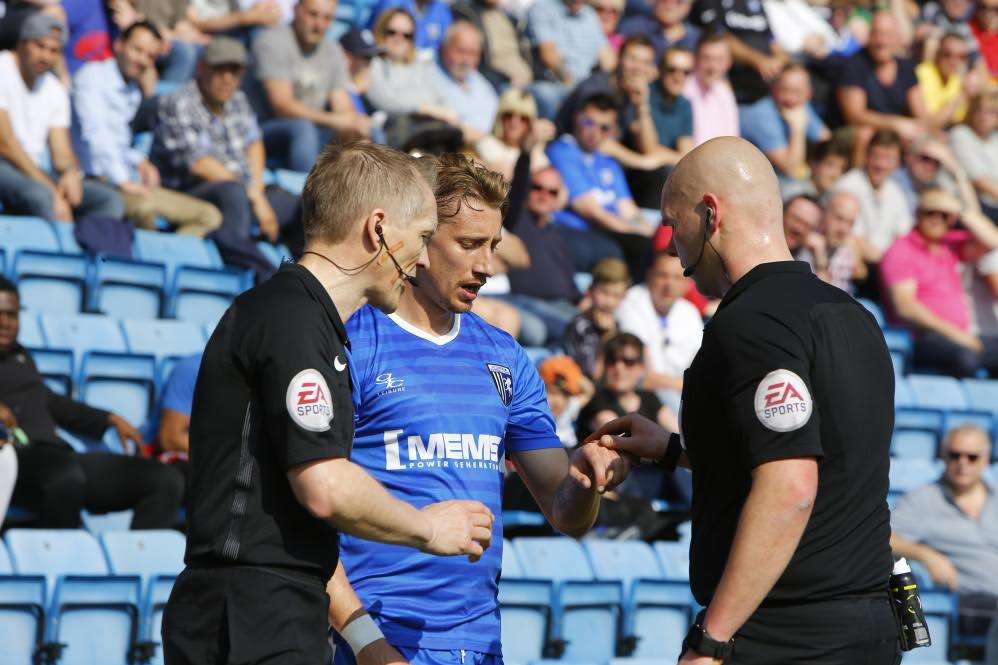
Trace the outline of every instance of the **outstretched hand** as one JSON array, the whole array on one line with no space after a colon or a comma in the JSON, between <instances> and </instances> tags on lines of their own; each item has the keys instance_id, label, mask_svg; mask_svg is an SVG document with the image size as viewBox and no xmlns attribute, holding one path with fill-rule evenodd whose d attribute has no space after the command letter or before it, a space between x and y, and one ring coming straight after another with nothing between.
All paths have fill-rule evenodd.
<instances>
[{"instance_id":1,"label":"outstretched hand","mask_svg":"<svg viewBox=\"0 0 998 665\"><path fill-rule=\"evenodd\" d=\"M586 443L597 442L601 447L634 457L652 460L661 459L667 449L669 434L665 429L648 419L638 414L629 414L606 423L586 439Z\"/></svg>"},{"instance_id":2,"label":"outstretched hand","mask_svg":"<svg viewBox=\"0 0 998 665\"><path fill-rule=\"evenodd\" d=\"M586 489L595 488L601 494L612 490L625 480L630 470L630 464L622 455L608 448L601 446L594 442L584 444L574 451L572 455L569 473L573 480Z\"/></svg>"}]
</instances>

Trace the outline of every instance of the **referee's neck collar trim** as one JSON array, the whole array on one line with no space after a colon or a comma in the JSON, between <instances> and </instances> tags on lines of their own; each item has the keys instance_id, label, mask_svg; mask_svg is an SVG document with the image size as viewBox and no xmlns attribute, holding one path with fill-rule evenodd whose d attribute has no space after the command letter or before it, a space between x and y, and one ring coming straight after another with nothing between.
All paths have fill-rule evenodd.
<instances>
[{"instance_id":1,"label":"referee's neck collar trim","mask_svg":"<svg viewBox=\"0 0 998 665\"><path fill-rule=\"evenodd\" d=\"M762 263L754 267L734 284L723 297L720 307L722 307L731 301L755 283L771 275L783 272L812 273L811 269L808 263L801 261L792 260L788 261L779 261Z\"/></svg>"},{"instance_id":2,"label":"referee's neck collar trim","mask_svg":"<svg viewBox=\"0 0 998 665\"><path fill-rule=\"evenodd\" d=\"M457 313L454 314L454 320L451 329L446 333L442 335L435 335L419 328L406 321L395 312L387 316L401 328L407 332L439 346L443 346L454 340L457 336L460 330L461 314Z\"/></svg>"}]
</instances>

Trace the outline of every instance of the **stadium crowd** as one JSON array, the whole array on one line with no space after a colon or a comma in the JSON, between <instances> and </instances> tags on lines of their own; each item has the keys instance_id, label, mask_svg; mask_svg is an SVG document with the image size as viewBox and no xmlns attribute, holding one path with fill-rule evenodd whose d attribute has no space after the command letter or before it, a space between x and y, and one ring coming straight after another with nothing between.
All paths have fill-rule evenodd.
<instances>
[{"instance_id":1,"label":"stadium crowd","mask_svg":"<svg viewBox=\"0 0 998 665\"><path fill-rule=\"evenodd\" d=\"M473 309L529 346L549 349L539 367L564 446L571 447L615 416L636 411L675 430L683 381L716 303L698 294L676 257L668 255L669 231L659 226L659 195L668 172L688 150L716 136L742 135L768 156L781 181L787 244L820 278L883 307L891 325L911 334L910 370L959 377L998 376L998 0L885 1L841 0L440 0L264 0L9 0L0 28L0 213L76 223L100 252L113 224L213 240L225 262L264 278L274 270L256 241L281 244L297 257L303 245L298 195L267 178L271 168L307 172L328 140L367 139L417 153L467 152L514 183L494 270ZM197 355L176 364L148 423L132 423L53 394L17 340L19 301L14 284L0 283L0 423L32 443L0 447L0 520L9 500L34 511L36 526L79 527L78 512L133 508L136 528L171 527L181 496ZM940 480L901 499L894 515L894 550L924 564L935 582L975 597L974 606L993 612L998 602L998 500L984 473L991 456L990 432L965 427L949 432L941 447L946 470ZM81 461L55 434L55 425L92 434L112 426L143 453L131 470ZM689 500L689 477L663 480L638 474L621 489L622 501ZM33 445L51 450L43 461L15 460ZM145 463L159 458L173 476Z\"/></svg>"}]
</instances>

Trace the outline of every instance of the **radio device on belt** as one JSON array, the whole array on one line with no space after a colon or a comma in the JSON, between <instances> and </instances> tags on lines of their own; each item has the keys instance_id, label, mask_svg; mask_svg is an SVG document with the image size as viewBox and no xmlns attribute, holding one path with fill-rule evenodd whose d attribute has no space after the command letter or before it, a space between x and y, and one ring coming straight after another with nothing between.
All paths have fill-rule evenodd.
<instances>
[{"instance_id":1,"label":"radio device on belt","mask_svg":"<svg viewBox=\"0 0 998 665\"><path fill-rule=\"evenodd\" d=\"M894 564L893 573L888 581L892 607L899 626L899 635L900 643L902 651L909 651L919 647L926 647L931 645L931 639L918 593L918 589L915 579L905 558L901 558Z\"/></svg>"}]
</instances>

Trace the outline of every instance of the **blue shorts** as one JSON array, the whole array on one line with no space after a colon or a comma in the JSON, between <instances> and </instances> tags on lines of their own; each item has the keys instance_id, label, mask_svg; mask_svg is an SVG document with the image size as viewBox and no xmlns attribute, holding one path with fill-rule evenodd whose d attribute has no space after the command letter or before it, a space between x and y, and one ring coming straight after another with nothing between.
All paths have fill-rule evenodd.
<instances>
[{"instance_id":1,"label":"blue shorts","mask_svg":"<svg viewBox=\"0 0 998 665\"><path fill-rule=\"evenodd\" d=\"M396 646L395 649L412 665L503 665L503 657L499 655L463 650L435 650ZM335 642L335 651L332 665L357 665L354 656L350 648L337 638Z\"/></svg>"}]
</instances>

